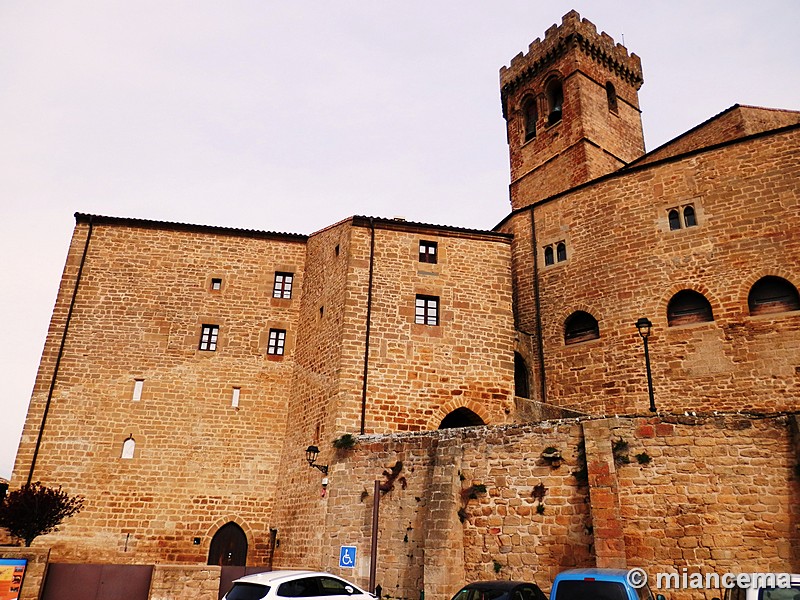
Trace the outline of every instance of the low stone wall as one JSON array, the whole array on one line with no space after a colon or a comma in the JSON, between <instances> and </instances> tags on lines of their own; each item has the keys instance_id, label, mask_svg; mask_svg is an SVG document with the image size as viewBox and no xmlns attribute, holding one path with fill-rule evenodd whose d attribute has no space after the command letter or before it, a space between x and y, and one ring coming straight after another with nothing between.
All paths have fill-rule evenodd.
<instances>
[{"instance_id":1,"label":"low stone wall","mask_svg":"<svg viewBox=\"0 0 800 600\"><path fill-rule=\"evenodd\" d=\"M191 566L177 565L155 565L152 578L149 600L181 600L190 598L194 600L218 600L221 567L204 565Z\"/></svg>"},{"instance_id":2,"label":"low stone wall","mask_svg":"<svg viewBox=\"0 0 800 600\"><path fill-rule=\"evenodd\" d=\"M391 484L392 489L380 494L377 582L386 596L405 599L447 600L465 582L486 579L530 579L549 591L553 577L565 568L588 566L645 568L654 581L658 572L800 572L800 478L795 473L798 457L797 417L789 415L767 417L730 415L698 417L677 416L567 420L523 426L480 427L407 435L371 436L331 468L321 567L368 585L373 480ZM338 569L338 552L341 545L357 545L359 560L354 569ZM697 590L662 590L673 600L700 596ZM557 449L562 460L549 460L541 455L550 447ZM720 596L719 590L707 590L704 597ZM403 465L391 482L393 468Z\"/></svg>"}]
</instances>

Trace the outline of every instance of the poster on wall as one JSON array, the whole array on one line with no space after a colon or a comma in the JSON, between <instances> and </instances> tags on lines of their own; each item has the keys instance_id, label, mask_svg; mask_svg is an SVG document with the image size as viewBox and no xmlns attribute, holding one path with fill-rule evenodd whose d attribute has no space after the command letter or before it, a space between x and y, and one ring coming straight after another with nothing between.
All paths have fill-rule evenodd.
<instances>
[{"instance_id":1,"label":"poster on wall","mask_svg":"<svg viewBox=\"0 0 800 600\"><path fill-rule=\"evenodd\" d=\"M21 587L27 563L26 559L0 559L0 600L18 600Z\"/></svg>"}]
</instances>

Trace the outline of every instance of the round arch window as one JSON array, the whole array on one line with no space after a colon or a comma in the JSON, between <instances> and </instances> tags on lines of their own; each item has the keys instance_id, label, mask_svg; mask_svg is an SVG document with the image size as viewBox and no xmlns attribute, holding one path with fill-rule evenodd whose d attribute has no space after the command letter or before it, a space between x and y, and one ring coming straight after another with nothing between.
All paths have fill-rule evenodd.
<instances>
[{"instance_id":1,"label":"round arch window","mask_svg":"<svg viewBox=\"0 0 800 600\"><path fill-rule=\"evenodd\" d=\"M564 326L564 338L565 344L575 344L599 338L599 325L597 320L590 314L584 311L576 311L566 319Z\"/></svg>"},{"instance_id":2,"label":"round arch window","mask_svg":"<svg viewBox=\"0 0 800 600\"><path fill-rule=\"evenodd\" d=\"M767 276L758 280L751 289L748 298L748 304L751 315L755 315L800 310L800 296L795 286L785 279L775 276Z\"/></svg>"},{"instance_id":3,"label":"round arch window","mask_svg":"<svg viewBox=\"0 0 800 600\"><path fill-rule=\"evenodd\" d=\"M668 305L667 310L668 325L673 326L694 323L713 321L713 317L712 308L708 300L701 294L692 290L682 290L673 296Z\"/></svg>"}]
</instances>

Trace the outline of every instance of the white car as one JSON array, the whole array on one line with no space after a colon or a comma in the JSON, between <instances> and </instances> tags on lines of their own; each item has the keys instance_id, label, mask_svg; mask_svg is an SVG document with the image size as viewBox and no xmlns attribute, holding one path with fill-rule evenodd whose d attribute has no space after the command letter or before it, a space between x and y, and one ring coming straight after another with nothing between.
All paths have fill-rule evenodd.
<instances>
[{"instance_id":1,"label":"white car","mask_svg":"<svg viewBox=\"0 0 800 600\"><path fill-rule=\"evenodd\" d=\"M725 590L724 600L800 600L800 574L789 574L789 582L776 580L776 587L753 585L748 587L735 587ZM790 587L777 587L789 583ZM776 574L762 574L765 576L778 575Z\"/></svg>"},{"instance_id":2,"label":"white car","mask_svg":"<svg viewBox=\"0 0 800 600\"><path fill-rule=\"evenodd\" d=\"M264 599L279 600L283 598L325 600L375 600L375 596L336 576L325 572L297 571L284 570L266 572L245 576L234 581L231 589L222 600L260 600Z\"/></svg>"}]
</instances>

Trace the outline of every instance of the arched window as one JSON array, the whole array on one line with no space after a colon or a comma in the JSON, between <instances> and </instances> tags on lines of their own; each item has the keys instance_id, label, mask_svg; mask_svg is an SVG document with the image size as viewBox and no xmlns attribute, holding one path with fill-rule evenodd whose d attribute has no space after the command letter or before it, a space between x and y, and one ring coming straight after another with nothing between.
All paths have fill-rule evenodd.
<instances>
[{"instance_id":1,"label":"arched window","mask_svg":"<svg viewBox=\"0 0 800 600\"><path fill-rule=\"evenodd\" d=\"M606 82L606 88L608 107L609 111L616 114L618 111L618 105L617 96L614 85L610 82Z\"/></svg>"},{"instance_id":2,"label":"arched window","mask_svg":"<svg viewBox=\"0 0 800 600\"><path fill-rule=\"evenodd\" d=\"M133 459L135 454L135 449L136 443L131 434L123 443L122 450L121 459Z\"/></svg>"},{"instance_id":3,"label":"arched window","mask_svg":"<svg viewBox=\"0 0 800 600\"><path fill-rule=\"evenodd\" d=\"M544 257L546 266L553 265L555 261L554 260L554 251L552 246L547 246L544 250Z\"/></svg>"},{"instance_id":4,"label":"arched window","mask_svg":"<svg viewBox=\"0 0 800 600\"><path fill-rule=\"evenodd\" d=\"M567 258L566 246L564 242L559 242L556 249L557 261L560 262L565 261Z\"/></svg>"},{"instance_id":5,"label":"arched window","mask_svg":"<svg viewBox=\"0 0 800 600\"><path fill-rule=\"evenodd\" d=\"M782 278L774 276L767 276L758 280L751 289L748 298L748 304L751 315L765 314L800 310L800 296L797 289L788 281Z\"/></svg>"},{"instance_id":6,"label":"arched window","mask_svg":"<svg viewBox=\"0 0 800 600\"><path fill-rule=\"evenodd\" d=\"M528 367L523 357L519 353L515 352L514 355L514 365L515 387L515 396L525 398L530 398L530 392L528 374Z\"/></svg>"},{"instance_id":7,"label":"arched window","mask_svg":"<svg viewBox=\"0 0 800 600\"><path fill-rule=\"evenodd\" d=\"M707 299L701 294L692 290L682 290L673 296L668 305L667 310L668 325L672 326L711 321L713 321L713 315L711 306Z\"/></svg>"},{"instance_id":8,"label":"arched window","mask_svg":"<svg viewBox=\"0 0 800 600\"><path fill-rule=\"evenodd\" d=\"M229 522L219 528L211 541L208 558L208 565L228 566L230 565L237 566L245 566L246 562L248 545L246 535L240 526L233 522Z\"/></svg>"},{"instance_id":9,"label":"arched window","mask_svg":"<svg viewBox=\"0 0 800 600\"><path fill-rule=\"evenodd\" d=\"M599 338L599 325L597 320L590 314L584 311L576 311L566 319L564 326L564 336L565 344L573 344Z\"/></svg>"},{"instance_id":10,"label":"arched window","mask_svg":"<svg viewBox=\"0 0 800 600\"><path fill-rule=\"evenodd\" d=\"M681 228L680 212L676 209L671 209L668 214L669 226L670 230L676 230Z\"/></svg>"},{"instance_id":11,"label":"arched window","mask_svg":"<svg viewBox=\"0 0 800 600\"><path fill-rule=\"evenodd\" d=\"M438 429L446 429L485 425L482 419L475 413L464 406L453 411L444 417Z\"/></svg>"},{"instance_id":12,"label":"arched window","mask_svg":"<svg viewBox=\"0 0 800 600\"><path fill-rule=\"evenodd\" d=\"M684 222L685 227L691 227L697 225L695 209L690 205L683 208L683 212Z\"/></svg>"},{"instance_id":13,"label":"arched window","mask_svg":"<svg viewBox=\"0 0 800 600\"><path fill-rule=\"evenodd\" d=\"M536 124L538 115L535 97L529 97L524 100L522 107L523 109L524 131L524 141L526 142L532 139L536 136Z\"/></svg>"},{"instance_id":14,"label":"arched window","mask_svg":"<svg viewBox=\"0 0 800 600\"><path fill-rule=\"evenodd\" d=\"M563 103L563 90L561 80L554 78L549 81L546 87L546 94L548 102L548 125L554 124L560 121L562 117Z\"/></svg>"}]
</instances>

